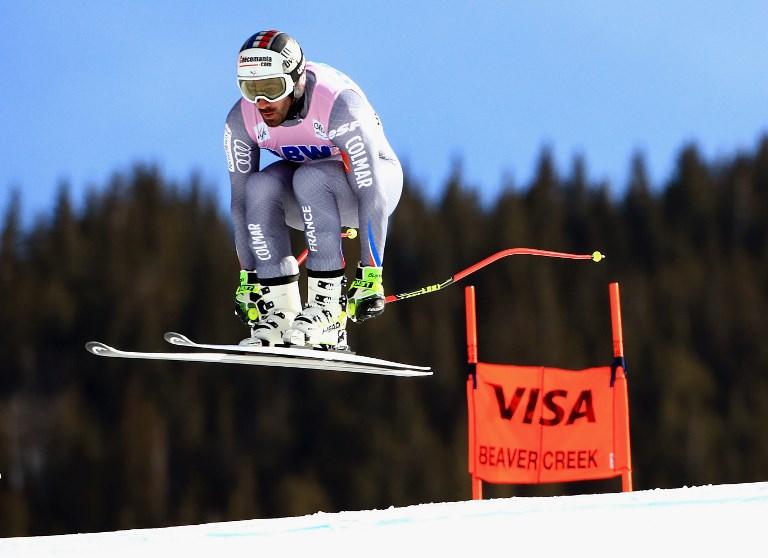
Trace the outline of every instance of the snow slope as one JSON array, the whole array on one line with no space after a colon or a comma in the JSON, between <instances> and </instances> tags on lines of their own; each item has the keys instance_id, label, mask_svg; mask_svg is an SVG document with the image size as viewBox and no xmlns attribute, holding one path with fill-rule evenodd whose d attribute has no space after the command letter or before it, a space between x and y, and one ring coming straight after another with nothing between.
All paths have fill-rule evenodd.
<instances>
[{"instance_id":1,"label":"snow slope","mask_svg":"<svg viewBox=\"0 0 768 558\"><path fill-rule=\"evenodd\" d=\"M142 558L214 556L219 558L268 556L399 557L411 556L544 557L641 556L645 558L671 556L718 556L768 556L764 535L768 528L768 482L609 494L543 498L513 498L471 502L440 503L372 511L315 514L302 517L231 522L168 528L45 537L0 539L0 558L44 556L101 557L137 556Z\"/></svg>"}]
</instances>

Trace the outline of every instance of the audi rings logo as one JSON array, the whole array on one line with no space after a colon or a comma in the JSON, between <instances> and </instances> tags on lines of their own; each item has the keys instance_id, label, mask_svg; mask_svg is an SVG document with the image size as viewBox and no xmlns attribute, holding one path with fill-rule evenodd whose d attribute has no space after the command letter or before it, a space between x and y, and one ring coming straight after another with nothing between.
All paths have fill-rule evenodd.
<instances>
[{"instance_id":1,"label":"audi rings logo","mask_svg":"<svg viewBox=\"0 0 768 558\"><path fill-rule=\"evenodd\" d=\"M235 139L232 147L234 154L236 167L239 172L244 173L249 173L251 170L251 148L247 143L239 139Z\"/></svg>"}]
</instances>

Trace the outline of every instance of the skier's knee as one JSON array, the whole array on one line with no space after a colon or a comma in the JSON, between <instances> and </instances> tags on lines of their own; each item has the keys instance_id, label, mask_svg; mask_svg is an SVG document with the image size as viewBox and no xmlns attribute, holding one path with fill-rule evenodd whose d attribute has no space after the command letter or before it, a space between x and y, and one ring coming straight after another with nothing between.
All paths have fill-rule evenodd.
<instances>
[{"instance_id":1,"label":"skier's knee","mask_svg":"<svg viewBox=\"0 0 768 558\"><path fill-rule=\"evenodd\" d=\"M322 182L324 177L321 170L313 168L313 165L308 164L300 166L295 172L293 178L293 189L294 193L299 200L303 200L312 195L313 191L316 191L318 183Z\"/></svg>"}]
</instances>

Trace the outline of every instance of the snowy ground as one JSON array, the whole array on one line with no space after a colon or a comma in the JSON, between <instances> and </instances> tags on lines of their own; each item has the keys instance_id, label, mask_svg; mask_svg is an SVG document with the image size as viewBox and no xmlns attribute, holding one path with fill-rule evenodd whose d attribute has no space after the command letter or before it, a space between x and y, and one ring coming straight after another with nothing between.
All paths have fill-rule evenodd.
<instances>
[{"instance_id":1,"label":"snowy ground","mask_svg":"<svg viewBox=\"0 0 768 558\"><path fill-rule=\"evenodd\" d=\"M32 538L0 539L0 558L43 556L168 558L177 556L254 557L266 556L351 557L385 556L389 558L413 556L533 557L556 556L566 558L609 556L640 556L650 558L672 556L719 557L768 555L764 537L768 528L768 483L756 483L595 495L546 498L513 498L474 502L441 503L363 512L319 513L303 517L232 522L170 528Z\"/></svg>"}]
</instances>

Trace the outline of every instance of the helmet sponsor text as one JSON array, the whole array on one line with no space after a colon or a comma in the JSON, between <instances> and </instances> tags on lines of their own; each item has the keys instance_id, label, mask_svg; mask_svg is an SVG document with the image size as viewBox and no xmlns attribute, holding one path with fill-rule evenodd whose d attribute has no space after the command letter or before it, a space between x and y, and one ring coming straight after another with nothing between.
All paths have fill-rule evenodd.
<instances>
[{"instance_id":1,"label":"helmet sponsor text","mask_svg":"<svg viewBox=\"0 0 768 558\"><path fill-rule=\"evenodd\" d=\"M272 64L272 58L268 56L240 56L239 61L239 65L253 65L270 67Z\"/></svg>"}]
</instances>

